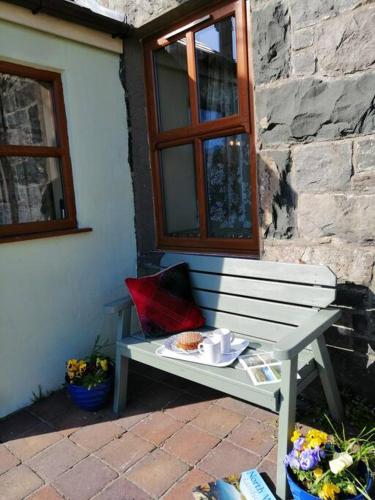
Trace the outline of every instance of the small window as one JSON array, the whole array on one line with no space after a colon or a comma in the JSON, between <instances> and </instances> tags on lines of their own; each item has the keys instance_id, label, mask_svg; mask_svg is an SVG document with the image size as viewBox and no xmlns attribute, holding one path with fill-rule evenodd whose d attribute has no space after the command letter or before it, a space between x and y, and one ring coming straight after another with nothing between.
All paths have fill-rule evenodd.
<instances>
[{"instance_id":1,"label":"small window","mask_svg":"<svg viewBox=\"0 0 375 500\"><path fill-rule=\"evenodd\" d=\"M59 73L45 71L0 61L0 238L76 228L76 216L63 93L61 78Z\"/></svg>"},{"instance_id":2,"label":"small window","mask_svg":"<svg viewBox=\"0 0 375 500\"><path fill-rule=\"evenodd\" d=\"M257 253L259 247L256 199L255 140L251 125L253 97L248 68L246 16L244 0L237 0L215 9L205 10L174 27L169 27L164 34L146 41L144 46L147 90L148 119L158 240L159 249L171 249Z\"/></svg>"}]
</instances>

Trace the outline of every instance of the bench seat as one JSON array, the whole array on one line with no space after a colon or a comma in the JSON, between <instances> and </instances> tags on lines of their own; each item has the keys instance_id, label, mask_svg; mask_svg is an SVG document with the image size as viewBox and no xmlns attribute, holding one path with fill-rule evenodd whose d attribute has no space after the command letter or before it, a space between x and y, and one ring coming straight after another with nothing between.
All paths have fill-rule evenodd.
<instances>
[{"instance_id":1,"label":"bench seat","mask_svg":"<svg viewBox=\"0 0 375 500\"><path fill-rule=\"evenodd\" d=\"M162 345L165 338L161 337L157 339L146 339L142 332L136 332L132 336L117 342L117 350L125 357L168 372L245 400L254 402L275 412L279 412L280 404L280 383L268 384L256 386L252 383L246 371L236 368L236 363L224 368L204 365L160 356L155 353L156 349ZM318 375L312 351L305 348L298 357L298 366L299 378L297 384L299 393ZM273 343L246 336L236 334L237 336L250 340L249 348L244 351L242 355L254 353L250 346L258 350L273 351ZM206 328L200 331L207 331Z\"/></svg>"}]
</instances>

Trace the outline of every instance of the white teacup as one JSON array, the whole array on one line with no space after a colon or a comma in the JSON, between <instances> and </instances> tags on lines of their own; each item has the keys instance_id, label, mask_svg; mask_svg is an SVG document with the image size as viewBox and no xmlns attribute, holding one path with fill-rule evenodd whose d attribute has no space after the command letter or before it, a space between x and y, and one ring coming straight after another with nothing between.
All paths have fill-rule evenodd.
<instances>
[{"instance_id":1,"label":"white teacup","mask_svg":"<svg viewBox=\"0 0 375 500\"><path fill-rule=\"evenodd\" d=\"M205 338L198 346L198 350L203 356L204 360L210 363L216 364L216 363L220 362L221 356L221 346L220 342L211 338Z\"/></svg>"},{"instance_id":2,"label":"white teacup","mask_svg":"<svg viewBox=\"0 0 375 500\"><path fill-rule=\"evenodd\" d=\"M223 354L230 353L231 349L231 343L234 339L235 337L233 333L228 329L224 328L220 328L213 331L210 337L210 338L220 342L221 349L221 353Z\"/></svg>"}]
</instances>

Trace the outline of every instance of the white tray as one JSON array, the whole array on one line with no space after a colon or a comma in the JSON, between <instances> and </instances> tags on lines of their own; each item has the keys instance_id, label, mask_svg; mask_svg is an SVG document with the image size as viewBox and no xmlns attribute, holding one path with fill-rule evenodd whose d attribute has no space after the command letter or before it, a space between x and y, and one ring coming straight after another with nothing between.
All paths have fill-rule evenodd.
<instances>
[{"instance_id":1,"label":"white tray","mask_svg":"<svg viewBox=\"0 0 375 500\"><path fill-rule=\"evenodd\" d=\"M211 363L205 360L201 353L197 352L191 353L186 353L174 351L167 348L163 345L157 348L155 352L157 355L190 362L203 364L211 366L221 367L225 367L231 365L238 357L249 345L249 341L245 339L237 338L235 337L231 344L231 352L222 355L222 360L218 363Z\"/></svg>"}]
</instances>

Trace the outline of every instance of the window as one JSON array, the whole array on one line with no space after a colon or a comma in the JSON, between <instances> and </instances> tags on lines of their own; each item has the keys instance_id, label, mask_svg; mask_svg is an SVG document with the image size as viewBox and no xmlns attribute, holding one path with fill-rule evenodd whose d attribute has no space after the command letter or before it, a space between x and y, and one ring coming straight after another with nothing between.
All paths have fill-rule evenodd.
<instances>
[{"instance_id":1,"label":"window","mask_svg":"<svg viewBox=\"0 0 375 500\"><path fill-rule=\"evenodd\" d=\"M258 236L256 196L255 145L252 123L252 105L253 99L248 70L247 36L245 2L239 0L208 11L204 11L157 37L147 40L144 45L147 95L148 120L158 241L158 246L162 249L221 251L254 253L258 251Z\"/></svg>"},{"instance_id":2,"label":"window","mask_svg":"<svg viewBox=\"0 0 375 500\"><path fill-rule=\"evenodd\" d=\"M63 92L60 74L22 66L0 61L0 239L35 234L73 229L77 226L64 103Z\"/></svg>"}]
</instances>

